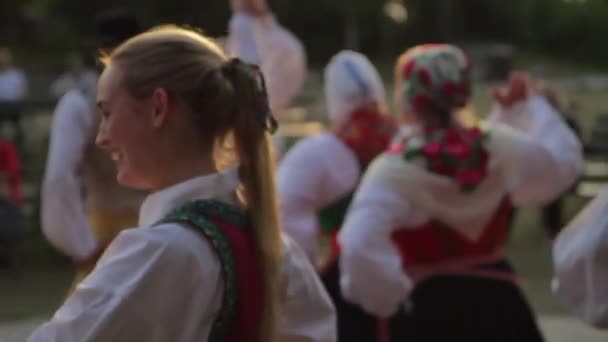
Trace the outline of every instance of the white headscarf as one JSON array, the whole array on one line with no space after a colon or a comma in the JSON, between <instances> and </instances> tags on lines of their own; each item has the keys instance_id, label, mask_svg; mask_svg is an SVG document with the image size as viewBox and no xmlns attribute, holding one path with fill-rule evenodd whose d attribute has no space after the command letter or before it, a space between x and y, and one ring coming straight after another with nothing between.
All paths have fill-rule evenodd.
<instances>
[{"instance_id":1,"label":"white headscarf","mask_svg":"<svg viewBox=\"0 0 608 342\"><path fill-rule=\"evenodd\" d=\"M343 50L332 58L325 69L325 93L330 121L336 121L344 119L356 109L374 102L385 106L385 90L379 73L369 60L362 54L349 50Z\"/></svg>"}]
</instances>

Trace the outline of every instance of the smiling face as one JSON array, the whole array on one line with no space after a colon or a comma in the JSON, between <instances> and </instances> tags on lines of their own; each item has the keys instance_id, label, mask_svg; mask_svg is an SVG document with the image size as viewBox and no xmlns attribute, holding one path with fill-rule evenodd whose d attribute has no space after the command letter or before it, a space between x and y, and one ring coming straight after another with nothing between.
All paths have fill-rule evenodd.
<instances>
[{"instance_id":1,"label":"smiling face","mask_svg":"<svg viewBox=\"0 0 608 342\"><path fill-rule=\"evenodd\" d=\"M102 114L102 118L97 137L97 145L110 153L117 167L117 181L124 186L141 189L154 189L157 182L154 175L157 164L154 153L158 139L156 139L157 131L155 123L156 108L152 99L139 99L131 96L122 83L122 73L119 65L110 65L101 75L98 86L97 100L98 106Z\"/></svg>"}]
</instances>

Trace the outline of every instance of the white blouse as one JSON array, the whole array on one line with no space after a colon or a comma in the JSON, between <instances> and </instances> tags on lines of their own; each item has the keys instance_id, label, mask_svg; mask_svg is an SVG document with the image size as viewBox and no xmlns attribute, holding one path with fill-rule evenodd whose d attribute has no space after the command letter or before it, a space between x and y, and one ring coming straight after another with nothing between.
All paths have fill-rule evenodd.
<instances>
[{"instance_id":1,"label":"white blouse","mask_svg":"<svg viewBox=\"0 0 608 342\"><path fill-rule=\"evenodd\" d=\"M122 231L108 248L91 274L80 283L75 291L55 314L51 320L37 329L28 339L33 342L44 341L78 342L85 341L206 341L213 321L220 308L223 291L223 280L219 260L209 242L193 231L177 223L167 223L151 227L176 207L190 200L212 198L229 203L237 203L234 195L238 182L237 170L233 169L227 172L194 178L147 196L140 211L139 228ZM281 341L336 341L335 314L332 303L311 266L294 244L285 239L285 254L282 267L285 319L281 327Z\"/></svg>"},{"instance_id":2,"label":"white blouse","mask_svg":"<svg viewBox=\"0 0 608 342\"><path fill-rule=\"evenodd\" d=\"M45 236L56 248L76 261L86 260L98 250L98 243L88 220L88 214L99 212L104 213L122 212L126 210L136 211L144 198L145 193L120 186L116 180L112 161L93 145L97 132L97 114L89 98L79 90L69 90L59 101L54 111L49 140L49 146L45 172L42 188L41 227Z\"/></svg>"},{"instance_id":3,"label":"white blouse","mask_svg":"<svg viewBox=\"0 0 608 342\"><path fill-rule=\"evenodd\" d=\"M229 34L227 42L227 50L229 54L242 58L246 62L259 65L266 79L270 104L274 114L279 118L283 111L287 109L291 102L298 94L305 80L307 72L305 50L302 44L294 35L279 24L273 15L268 15L261 17L254 17L245 13L235 13L232 17L229 24Z\"/></svg>"},{"instance_id":4,"label":"white blouse","mask_svg":"<svg viewBox=\"0 0 608 342\"><path fill-rule=\"evenodd\" d=\"M317 217L317 211L352 192L358 184L361 173L359 162L352 151L332 133L325 133L320 135L306 138L298 142L282 159L278 171L278 188L280 199L283 228L305 251L311 260L316 260L319 228Z\"/></svg>"},{"instance_id":5,"label":"white blouse","mask_svg":"<svg viewBox=\"0 0 608 342\"><path fill-rule=\"evenodd\" d=\"M50 136L49 148L42 190L41 226L46 237L55 247L75 260L84 260L90 257L98 248L97 243L87 219L87 210L83 194L83 182L81 168L87 147L96 133L95 115L87 98L81 92L74 90L68 92L60 99L54 112Z\"/></svg>"},{"instance_id":6,"label":"white blouse","mask_svg":"<svg viewBox=\"0 0 608 342\"><path fill-rule=\"evenodd\" d=\"M608 187L604 187L594 199L589 202L586 206L559 234L555 240L553 247L554 278L552 284L552 290L566 308L570 309L578 317L587 323L602 329L608 329L608 191Z\"/></svg>"},{"instance_id":7,"label":"white blouse","mask_svg":"<svg viewBox=\"0 0 608 342\"><path fill-rule=\"evenodd\" d=\"M384 317L392 315L407 298L413 287L412 279L402 270L401 259L391 241L391 234L395 229L421 226L432 218L421 209L412 204L412 200L397 189L388 187L382 182L367 181L365 177L356 194L339 235L339 242L341 246L341 286L345 297L359 304L369 312ZM543 98L535 96L515 106L509 110L497 108L489 118L490 130L500 122L506 123L519 131L513 153L514 160L509 168L498 172L504 173L504 182L497 191L506 191L496 198L507 195L515 206L532 206L541 205L555 198L572 184L582 169L582 151L580 143L574 134ZM375 279L370 284L369 279Z\"/></svg>"},{"instance_id":8,"label":"white blouse","mask_svg":"<svg viewBox=\"0 0 608 342\"><path fill-rule=\"evenodd\" d=\"M280 163L278 171L278 189L280 196L283 228L305 251L311 260L317 260L318 237L320 229L317 216L319 210L339 200L354 191L359 183L361 175L361 166L352 150L330 131L322 134L302 139L292 148L286 154ZM408 127L402 126L395 137L395 141L410 135L412 130Z\"/></svg>"}]
</instances>

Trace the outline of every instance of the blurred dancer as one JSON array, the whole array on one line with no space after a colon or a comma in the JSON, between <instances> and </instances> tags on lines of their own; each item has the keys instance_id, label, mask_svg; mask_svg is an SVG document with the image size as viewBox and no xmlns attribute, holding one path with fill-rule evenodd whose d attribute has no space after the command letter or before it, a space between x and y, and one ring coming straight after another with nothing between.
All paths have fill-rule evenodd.
<instances>
[{"instance_id":1,"label":"blurred dancer","mask_svg":"<svg viewBox=\"0 0 608 342\"><path fill-rule=\"evenodd\" d=\"M535 342L543 339L532 312L517 284L517 276L504 255L507 227L512 207L542 205L558 196L574 182L582 165L581 147L574 134L542 96L538 95L525 74L514 74L507 87L498 90L495 96L499 104L488 128L464 127L455 117L456 110L466 105L470 99L471 79L469 58L458 48L450 45L433 44L419 46L409 50L400 57L396 66L397 102L401 115L412 116L419 125L414 134L379 157L368 168L356 193L338 238L341 249L341 285L344 296L375 315L390 318L389 329L391 341L518 341Z\"/></svg>"},{"instance_id":2,"label":"blurred dancer","mask_svg":"<svg viewBox=\"0 0 608 342\"><path fill-rule=\"evenodd\" d=\"M92 270L105 249L122 230L137 225L138 209L144 197L143 192L125 188L116 182L116 170L109 155L95 146L94 142L100 118L94 100L95 93L88 93L80 89L72 89L62 96L56 107L51 128L49 150L42 191L42 228L46 237L53 245L72 259L77 271L74 287ZM140 29L137 20L130 15L117 12L101 15L98 24L100 50L110 51L124 40L138 33Z\"/></svg>"}]
</instances>

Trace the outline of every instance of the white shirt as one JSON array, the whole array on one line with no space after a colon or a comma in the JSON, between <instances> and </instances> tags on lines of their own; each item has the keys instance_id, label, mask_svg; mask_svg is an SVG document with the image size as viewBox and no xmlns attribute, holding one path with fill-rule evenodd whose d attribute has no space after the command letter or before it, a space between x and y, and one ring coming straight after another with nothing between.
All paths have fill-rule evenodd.
<instances>
[{"instance_id":1,"label":"white shirt","mask_svg":"<svg viewBox=\"0 0 608 342\"><path fill-rule=\"evenodd\" d=\"M339 235L339 242L341 246L341 286L345 297L359 304L368 311L382 317L391 316L408 296L413 287L412 281L402 269L401 259L391 240L391 234L397 228L416 228L432 218L425 212L412 204L412 199L402 195L399 189L391 188L380 182L366 182L365 177L355 196ZM582 150L579 141L555 111L541 97L533 97L524 103L520 103L509 111L497 109L490 118L491 122L508 122L525 134L519 134L514 155L515 160L504 176L505 185L499 185L506 192L500 196L508 195L515 206L533 206L542 204L553 199L572 184L582 169Z\"/></svg>"},{"instance_id":2,"label":"white shirt","mask_svg":"<svg viewBox=\"0 0 608 342\"><path fill-rule=\"evenodd\" d=\"M240 58L249 63L259 65L265 77L271 109L278 119L282 112L287 109L293 99L297 96L303 85L307 72L305 50L299 40L290 32L280 25L272 15L260 17L254 17L244 13L235 13L232 17L229 24L229 36L227 42L227 49L230 54Z\"/></svg>"},{"instance_id":3,"label":"white shirt","mask_svg":"<svg viewBox=\"0 0 608 342\"><path fill-rule=\"evenodd\" d=\"M17 68L13 67L4 70L0 70L0 100L20 100L24 99L27 95L27 81L24 73Z\"/></svg>"},{"instance_id":4,"label":"white shirt","mask_svg":"<svg viewBox=\"0 0 608 342\"><path fill-rule=\"evenodd\" d=\"M563 229L557 237L553 246L553 261L555 273L552 285L552 290L566 308L570 309L578 317L587 323L599 328L608 329L608 191L608 187L604 187L596 197L588 203L584 209Z\"/></svg>"},{"instance_id":5,"label":"white shirt","mask_svg":"<svg viewBox=\"0 0 608 342\"><path fill-rule=\"evenodd\" d=\"M223 279L219 260L209 242L193 231L177 223L168 223L151 227L176 207L190 200L212 198L229 203L235 204L235 190L239 182L236 168L226 172L191 179L150 195L144 202L140 211L139 228L121 232L108 248L91 274L80 283L74 293L49 321L35 331L29 340L33 342L46 341L76 342L87 341L145 341L149 342L184 341L207 341L211 325L220 308L223 291ZM333 306L312 268L291 242L286 241L282 270L286 296L284 306L286 319L281 327L281 341L335 341L335 315Z\"/></svg>"},{"instance_id":6,"label":"white shirt","mask_svg":"<svg viewBox=\"0 0 608 342\"><path fill-rule=\"evenodd\" d=\"M42 206L41 210L42 230L49 241L60 250L75 260L84 260L91 256L97 249L97 243L87 219L87 212L82 190L83 184L81 172L81 167L88 144L93 138L96 132L95 114L87 98L80 91L72 90L65 94L59 101L54 113L51 127L49 149L42 189Z\"/></svg>"},{"instance_id":7,"label":"white shirt","mask_svg":"<svg viewBox=\"0 0 608 342\"><path fill-rule=\"evenodd\" d=\"M85 260L97 251L97 242L87 219L88 213L113 213L138 209L144 197L143 193L120 186L116 180L113 162L105 153L94 146L94 141L97 130L97 115L90 99L79 90L71 90L60 99L55 111L51 127L49 149L46 168L42 188L42 230L49 241L61 251L77 261Z\"/></svg>"},{"instance_id":8,"label":"white shirt","mask_svg":"<svg viewBox=\"0 0 608 342\"><path fill-rule=\"evenodd\" d=\"M72 72L67 72L62 75L52 83L50 90L51 95L58 98L62 96L70 90L79 90L86 94L93 94L95 90L98 78L97 73L91 70L83 70L81 74L76 75Z\"/></svg>"},{"instance_id":9,"label":"white shirt","mask_svg":"<svg viewBox=\"0 0 608 342\"><path fill-rule=\"evenodd\" d=\"M317 211L351 193L358 184L361 173L359 162L352 151L332 133L324 133L317 136L309 137L298 142L282 159L278 171L278 188L280 199L283 228L304 250L311 260L316 260L317 254L319 226L317 216Z\"/></svg>"}]
</instances>

